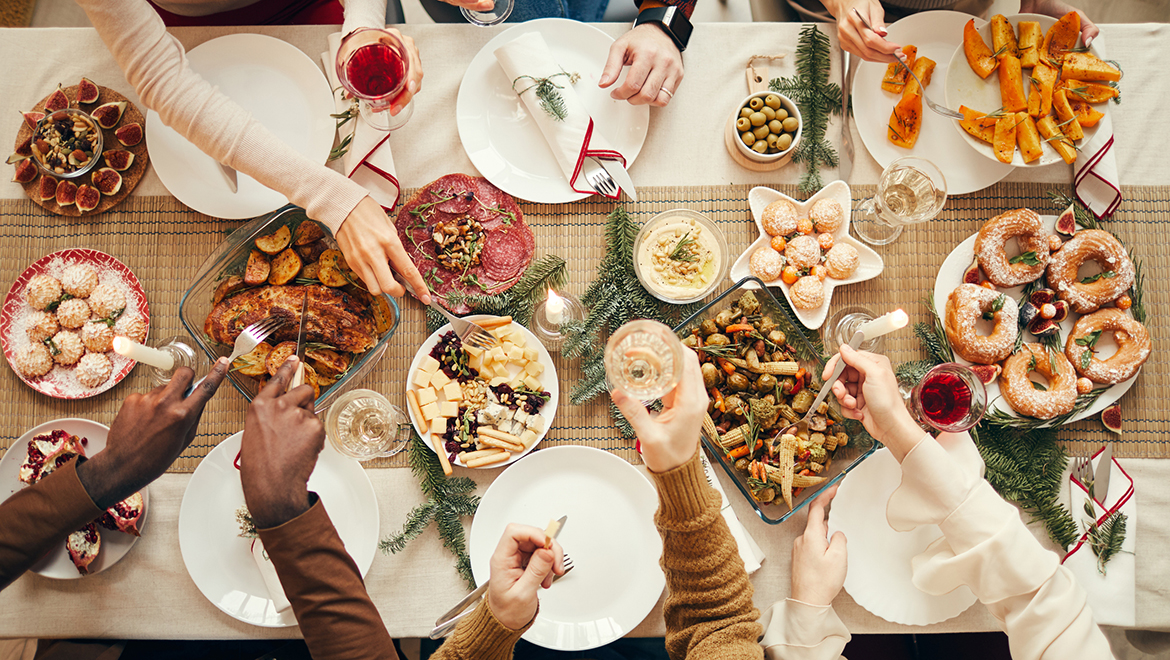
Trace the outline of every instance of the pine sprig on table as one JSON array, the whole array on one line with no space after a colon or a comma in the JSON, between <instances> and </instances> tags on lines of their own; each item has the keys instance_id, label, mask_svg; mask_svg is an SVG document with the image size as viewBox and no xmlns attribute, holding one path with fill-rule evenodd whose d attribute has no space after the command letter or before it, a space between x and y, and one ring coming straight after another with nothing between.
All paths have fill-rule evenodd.
<instances>
[{"instance_id":1,"label":"pine sprig on table","mask_svg":"<svg viewBox=\"0 0 1170 660\"><path fill-rule=\"evenodd\" d=\"M1118 510L1112 513L1099 525L1094 524L1090 526L1088 533L1088 540L1093 553L1098 559L1098 570L1104 576L1106 572L1105 567L1106 563L1119 553L1125 538L1127 527L1127 517L1122 511ZM1086 501L1086 510L1092 519L1095 514L1091 501Z\"/></svg>"},{"instance_id":2,"label":"pine sprig on table","mask_svg":"<svg viewBox=\"0 0 1170 660\"><path fill-rule=\"evenodd\" d=\"M799 191L810 195L824 186L820 171L822 166L835 167L838 163L838 154L826 137L829 119L833 115L840 114L842 107L842 91L840 85L829 82L832 49L830 39L813 24L807 24L801 31L796 52L796 76L789 78L777 78L770 81L769 88L790 98L798 105L803 120L802 139L793 156L793 161L805 164L807 169L800 182Z\"/></svg>"},{"instance_id":3,"label":"pine sprig on table","mask_svg":"<svg viewBox=\"0 0 1170 660\"><path fill-rule=\"evenodd\" d=\"M547 255L532 262L511 288L499 294L493 295L452 293L446 298L453 306L464 302L472 309L472 313L500 316L512 316L514 321L522 325L528 325L535 307L550 289L563 289L568 279L567 265L563 258L556 255ZM447 323L446 319L435 310L427 308L427 328L432 332Z\"/></svg>"},{"instance_id":4,"label":"pine sprig on table","mask_svg":"<svg viewBox=\"0 0 1170 660\"><path fill-rule=\"evenodd\" d=\"M476 488L475 482L465 477L449 478L444 475L439 459L427 446L417 434L413 434L408 448L408 460L412 472L418 481L421 490L427 500L410 511L402 529L379 542L379 549L386 553L394 554L403 550L410 541L417 537L434 521L444 546L456 557L456 568L471 590L476 586L470 567L462 518L473 516L480 500L478 496L472 494Z\"/></svg>"}]
</instances>

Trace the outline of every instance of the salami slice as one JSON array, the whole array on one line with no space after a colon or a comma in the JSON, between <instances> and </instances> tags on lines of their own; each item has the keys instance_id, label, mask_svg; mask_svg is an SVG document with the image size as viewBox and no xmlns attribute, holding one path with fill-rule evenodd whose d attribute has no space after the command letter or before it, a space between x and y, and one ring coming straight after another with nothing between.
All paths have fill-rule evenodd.
<instances>
[{"instance_id":1,"label":"salami slice","mask_svg":"<svg viewBox=\"0 0 1170 660\"><path fill-rule=\"evenodd\" d=\"M481 264L484 274L498 282L506 282L520 275L531 261L534 250L534 237L529 227L517 221L510 227L502 227L497 231L489 232L481 258Z\"/></svg>"}]
</instances>

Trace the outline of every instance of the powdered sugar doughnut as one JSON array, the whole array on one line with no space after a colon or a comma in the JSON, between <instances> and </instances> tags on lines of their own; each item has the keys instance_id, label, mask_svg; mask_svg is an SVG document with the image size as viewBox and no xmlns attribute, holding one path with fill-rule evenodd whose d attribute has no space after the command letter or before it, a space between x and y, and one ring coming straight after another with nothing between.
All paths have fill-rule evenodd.
<instances>
[{"instance_id":1,"label":"powdered sugar doughnut","mask_svg":"<svg viewBox=\"0 0 1170 660\"><path fill-rule=\"evenodd\" d=\"M840 203L833 199L825 198L817 201L811 208L809 215L818 233L833 233L844 224L844 213Z\"/></svg>"},{"instance_id":2,"label":"powdered sugar doughnut","mask_svg":"<svg viewBox=\"0 0 1170 660\"><path fill-rule=\"evenodd\" d=\"M82 326L80 336L88 351L102 353L112 350L112 341L115 335L113 329L104 322L98 321L96 322L88 322Z\"/></svg>"},{"instance_id":3,"label":"powdered sugar doughnut","mask_svg":"<svg viewBox=\"0 0 1170 660\"><path fill-rule=\"evenodd\" d=\"M1104 308L1094 313L1081 317L1074 326L1066 343L1065 354L1079 374L1097 383L1115 384L1133 377L1149 357L1151 346L1149 334L1144 325L1117 308ZM1090 347L1078 345L1075 341L1096 331L1113 334L1118 347L1115 354L1103 360L1091 354L1089 358L1082 357Z\"/></svg>"},{"instance_id":4,"label":"powdered sugar doughnut","mask_svg":"<svg viewBox=\"0 0 1170 660\"><path fill-rule=\"evenodd\" d=\"M858 251L852 246L844 243L835 245L827 252L825 264L828 275L836 279L845 279L851 276L859 266L860 261Z\"/></svg>"},{"instance_id":5,"label":"powdered sugar doughnut","mask_svg":"<svg viewBox=\"0 0 1170 660\"><path fill-rule=\"evenodd\" d=\"M824 286L820 279L814 276L806 276L798 279L792 286L790 290L790 297L795 308L807 310L816 309L823 305L825 297Z\"/></svg>"},{"instance_id":6,"label":"powdered sugar doughnut","mask_svg":"<svg viewBox=\"0 0 1170 660\"><path fill-rule=\"evenodd\" d=\"M108 318L118 313L126 308L126 301L122 292L116 287L108 283L103 283L95 287L88 300L90 307L97 318Z\"/></svg>"},{"instance_id":7,"label":"powdered sugar doughnut","mask_svg":"<svg viewBox=\"0 0 1170 660\"><path fill-rule=\"evenodd\" d=\"M40 343L56 334L60 329L55 314L43 311L33 311L28 315L26 332L29 340L35 343Z\"/></svg>"},{"instance_id":8,"label":"powdered sugar doughnut","mask_svg":"<svg viewBox=\"0 0 1170 660\"><path fill-rule=\"evenodd\" d=\"M38 310L44 310L51 304L61 298L63 292L61 284L56 278L43 274L38 274L30 279L26 288L26 300L31 307Z\"/></svg>"},{"instance_id":9,"label":"powdered sugar doughnut","mask_svg":"<svg viewBox=\"0 0 1170 660\"><path fill-rule=\"evenodd\" d=\"M798 270L806 270L820 263L821 255L821 249L816 239L812 236L802 235L794 238L787 243L784 255L788 263Z\"/></svg>"},{"instance_id":10,"label":"powdered sugar doughnut","mask_svg":"<svg viewBox=\"0 0 1170 660\"><path fill-rule=\"evenodd\" d=\"M780 278L784 265L784 257L769 245L764 245L752 253L749 262L751 273L766 283Z\"/></svg>"},{"instance_id":11,"label":"powdered sugar doughnut","mask_svg":"<svg viewBox=\"0 0 1170 660\"><path fill-rule=\"evenodd\" d=\"M1040 216L1030 209L1019 209L1006 212L989 220L979 231L975 245L975 251L979 264L987 278L999 287L1012 287L1031 282L1042 276L1049 259L1048 237ZM1005 243L1014 237L1020 245L1021 253L1033 252L1035 265L1030 265L1022 261L1012 264L1005 252Z\"/></svg>"},{"instance_id":12,"label":"powdered sugar doughnut","mask_svg":"<svg viewBox=\"0 0 1170 660\"><path fill-rule=\"evenodd\" d=\"M1074 408L1077 395L1076 386L1077 376L1072 366L1062 353L1047 351L1041 344L1025 343L1017 353L1008 358L1004 364L1001 376L1001 392L1004 398L1014 410L1022 415L1043 419L1049 419L1069 412ZM1027 376L1033 369L1049 379L1047 390L1037 390Z\"/></svg>"},{"instance_id":13,"label":"powdered sugar doughnut","mask_svg":"<svg viewBox=\"0 0 1170 660\"><path fill-rule=\"evenodd\" d=\"M112 364L108 356L103 353L96 353L90 352L82 356L78 362L74 372L77 379L83 386L90 388L96 388L108 380L112 371Z\"/></svg>"},{"instance_id":14,"label":"powdered sugar doughnut","mask_svg":"<svg viewBox=\"0 0 1170 660\"><path fill-rule=\"evenodd\" d=\"M79 263L67 267L61 275L61 284L65 292L77 298L89 298L94 288L98 286L99 280L96 270L88 264Z\"/></svg>"},{"instance_id":15,"label":"powdered sugar doughnut","mask_svg":"<svg viewBox=\"0 0 1170 660\"><path fill-rule=\"evenodd\" d=\"M146 339L147 329L146 323L141 319L137 317L130 317L122 316L115 324L113 330L115 335L126 337L138 343L144 343Z\"/></svg>"},{"instance_id":16,"label":"powdered sugar doughnut","mask_svg":"<svg viewBox=\"0 0 1170 660\"><path fill-rule=\"evenodd\" d=\"M1122 295L1134 284L1135 269L1124 246L1111 234L1105 231L1088 229L1079 231L1052 258L1048 266L1048 283L1056 291L1059 298L1067 301L1074 312L1082 314L1093 312ZM1082 282L1078 277L1078 270L1086 261L1096 261L1101 267L1103 272L1113 272L1113 277L1102 277L1092 282Z\"/></svg>"},{"instance_id":17,"label":"powdered sugar doughnut","mask_svg":"<svg viewBox=\"0 0 1170 660\"><path fill-rule=\"evenodd\" d=\"M68 300L61 302L57 309L56 314L58 323L63 327L69 329L77 329L91 319L91 310L86 300L78 298L73 298Z\"/></svg>"},{"instance_id":18,"label":"powdered sugar doughnut","mask_svg":"<svg viewBox=\"0 0 1170 660\"><path fill-rule=\"evenodd\" d=\"M944 330L955 352L961 357L973 363L991 364L1002 360L1012 353L1018 330L1018 306L1015 300L999 292L976 285L964 283L958 286L948 297L945 309ZM976 324L985 312L993 313L994 326L990 335L982 336L976 333ZM993 308L999 306L998 312Z\"/></svg>"},{"instance_id":19,"label":"powdered sugar doughnut","mask_svg":"<svg viewBox=\"0 0 1170 660\"><path fill-rule=\"evenodd\" d=\"M50 340L57 351L53 354L53 360L59 364L67 366L75 364L85 352L85 348L77 332L66 330L61 330Z\"/></svg>"},{"instance_id":20,"label":"powdered sugar doughnut","mask_svg":"<svg viewBox=\"0 0 1170 660\"><path fill-rule=\"evenodd\" d=\"M787 236L797 231L797 209L793 203L785 199L779 199L766 206L762 214L761 223L765 231L772 236Z\"/></svg>"},{"instance_id":21,"label":"powdered sugar doughnut","mask_svg":"<svg viewBox=\"0 0 1170 660\"><path fill-rule=\"evenodd\" d=\"M54 362L49 350L43 343L29 343L22 349L16 352L14 356L15 365L18 371L27 378L35 378L43 376L53 369Z\"/></svg>"}]
</instances>

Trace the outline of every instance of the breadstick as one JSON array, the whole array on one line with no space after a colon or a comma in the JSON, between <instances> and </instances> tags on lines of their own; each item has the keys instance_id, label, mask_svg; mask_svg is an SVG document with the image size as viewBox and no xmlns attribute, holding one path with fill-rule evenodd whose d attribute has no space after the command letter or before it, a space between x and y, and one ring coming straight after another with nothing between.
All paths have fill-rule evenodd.
<instances>
[{"instance_id":1,"label":"breadstick","mask_svg":"<svg viewBox=\"0 0 1170 660\"><path fill-rule=\"evenodd\" d=\"M497 454L489 456L484 456L470 461L466 463L466 466L470 468L476 468L503 462L507 461L512 456L506 452L502 452Z\"/></svg>"},{"instance_id":2,"label":"breadstick","mask_svg":"<svg viewBox=\"0 0 1170 660\"><path fill-rule=\"evenodd\" d=\"M435 450L441 463L443 470L445 476L450 476L453 470L445 449L443 441L441 436L432 436L435 447Z\"/></svg>"},{"instance_id":3,"label":"breadstick","mask_svg":"<svg viewBox=\"0 0 1170 660\"><path fill-rule=\"evenodd\" d=\"M522 452L525 448L520 444L516 444L496 438L488 436L480 435L478 438L479 442L487 446L487 447L498 448L518 452Z\"/></svg>"},{"instance_id":4,"label":"breadstick","mask_svg":"<svg viewBox=\"0 0 1170 660\"><path fill-rule=\"evenodd\" d=\"M416 392L413 390L407 389L406 394L408 404L416 419L421 423L425 424L426 420L422 413L420 404Z\"/></svg>"},{"instance_id":5,"label":"breadstick","mask_svg":"<svg viewBox=\"0 0 1170 660\"><path fill-rule=\"evenodd\" d=\"M461 452L458 456L461 461L466 465L468 461L505 452L505 450L498 448L492 448L488 449L468 452Z\"/></svg>"},{"instance_id":6,"label":"breadstick","mask_svg":"<svg viewBox=\"0 0 1170 660\"><path fill-rule=\"evenodd\" d=\"M516 445L523 446L523 443L520 438L510 433L504 432L490 427L482 426L477 430L480 435L494 438Z\"/></svg>"},{"instance_id":7,"label":"breadstick","mask_svg":"<svg viewBox=\"0 0 1170 660\"><path fill-rule=\"evenodd\" d=\"M510 324L513 320L511 315L494 318L475 321L475 323L485 330L490 330Z\"/></svg>"}]
</instances>

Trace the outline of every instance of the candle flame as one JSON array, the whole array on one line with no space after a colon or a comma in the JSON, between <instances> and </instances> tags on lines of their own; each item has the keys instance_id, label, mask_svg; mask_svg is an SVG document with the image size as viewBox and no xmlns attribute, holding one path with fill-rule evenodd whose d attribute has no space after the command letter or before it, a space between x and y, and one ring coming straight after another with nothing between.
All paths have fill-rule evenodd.
<instances>
[{"instance_id":1,"label":"candle flame","mask_svg":"<svg viewBox=\"0 0 1170 660\"><path fill-rule=\"evenodd\" d=\"M548 290L548 298L549 302L560 300L560 296L554 292L550 287Z\"/></svg>"},{"instance_id":2,"label":"candle flame","mask_svg":"<svg viewBox=\"0 0 1170 660\"><path fill-rule=\"evenodd\" d=\"M128 338L121 336L115 336L112 345L114 351L122 355L124 355L130 348L131 342Z\"/></svg>"},{"instance_id":3,"label":"candle flame","mask_svg":"<svg viewBox=\"0 0 1170 660\"><path fill-rule=\"evenodd\" d=\"M898 328L902 328L908 325L909 319L908 315L903 309L897 309L891 313L891 318L897 329Z\"/></svg>"}]
</instances>

